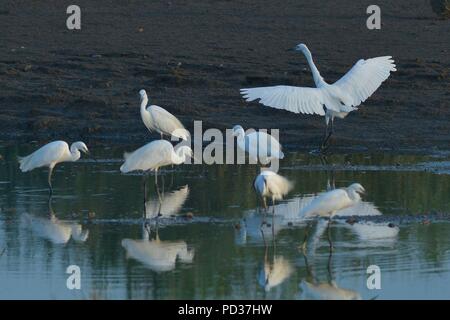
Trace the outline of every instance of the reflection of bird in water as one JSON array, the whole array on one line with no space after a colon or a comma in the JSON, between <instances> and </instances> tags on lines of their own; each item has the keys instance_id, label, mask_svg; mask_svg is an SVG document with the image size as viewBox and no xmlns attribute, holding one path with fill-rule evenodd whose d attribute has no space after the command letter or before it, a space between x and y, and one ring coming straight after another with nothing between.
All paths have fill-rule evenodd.
<instances>
[{"instance_id":1,"label":"reflection of bird in water","mask_svg":"<svg viewBox=\"0 0 450 320\"><path fill-rule=\"evenodd\" d=\"M332 271L332 256L331 251L328 260L327 271L328 281L319 281L316 277L314 273L313 269L309 264L306 255L304 255L305 264L307 272L307 278L302 280L300 284L301 293L300 294L300 299L317 300L360 300L361 298L360 294L356 291L350 289L340 288L336 282L333 278Z\"/></svg>"},{"instance_id":2,"label":"reflection of bird in water","mask_svg":"<svg viewBox=\"0 0 450 320\"><path fill-rule=\"evenodd\" d=\"M160 198L156 197L147 201L145 206L146 212L145 219L150 219L158 217L170 217L176 215L181 209L183 205L187 199L190 191L188 185L186 185L178 190L177 190L166 193L163 191Z\"/></svg>"},{"instance_id":3,"label":"reflection of bird in water","mask_svg":"<svg viewBox=\"0 0 450 320\"><path fill-rule=\"evenodd\" d=\"M189 249L185 241L161 241L158 232L157 230L155 239L148 238L143 240L123 239L121 243L123 248L126 250L127 256L132 258L140 262L150 269L157 272L170 271L175 269L177 259L178 260L183 263L192 263L194 256L194 249Z\"/></svg>"},{"instance_id":4,"label":"reflection of bird in water","mask_svg":"<svg viewBox=\"0 0 450 320\"><path fill-rule=\"evenodd\" d=\"M269 248L266 241L264 241L265 247L264 259L264 263L260 271L258 281L261 287L263 287L266 292L269 292L272 288L276 287L282 283L288 278L290 277L294 270L290 262L282 256L276 254L275 236L272 234L273 243L272 250L272 254L270 258L269 253ZM260 230L264 239L264 231Z\"/></svg>"},{"instance_id":5,"label":"reflection of bird in water","mask_svg":"<svg viewBox=\"0 0 450 320\"><path fill-rule=\"evenodd\" d=\"M356 222L350 222L345 225L356 234L360 240L387 240L391 239L391 240L396 238L399 232L399 227L391 223L382 223L366 222L362 223Z\"/></svg>"},{"instance_id":6,"label":"reflection of bird in water","mask_svg":"<svg viewBox=\"0 0 450 320\"><path fill-rule=\"evenodd\" d=\"M31 228L34 233L43 238L47 239L56 244L64 244L68 242L72 236L75 241L84 242L87 240L89 234L89 230L83 230L82 225L74 222L72 223L61 221L55 215L52 208L51 202L49 200L49 218L39 217L29 214L24 214L23 217L25 223Z\"/></svg>"}]
</instances>

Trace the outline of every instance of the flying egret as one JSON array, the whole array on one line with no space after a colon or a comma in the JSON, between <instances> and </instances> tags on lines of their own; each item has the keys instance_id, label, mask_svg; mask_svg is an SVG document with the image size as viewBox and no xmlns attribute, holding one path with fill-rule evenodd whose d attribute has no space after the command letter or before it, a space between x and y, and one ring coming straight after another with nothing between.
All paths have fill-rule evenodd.
<instances>
[{"instance_id":1,"label":"flying egret","mask_svg":"<svg viewBox=\"0 0 450 320\"><path fill-rule=\"evenodd\" d=\"M155 105L151 105L147 108L148 101L148 97L146 91L142 89L139 92L141 99L140 111L142 120L147 128L150 132L155 131L160 134L162 140L164 135L173 136L187 141L189 134L180 121L173 115L162 107Z\"/></svg>"},{"instance_id":2,"label":"flying egret","mask_svg":"<svg viewBox=\"0 0 450 320\"><path fill-rule=\"evenodd\" d=\"M273 215L275 212L275 200L280 200L289 193L293 186L291 182L285 178L278 174L272 171L268 170L263 170L255 179L253 184L254 188L258 195L262 198L264 207L267 213L267 203L266 198L270 198L272 202L273 210ZM263 220L262 225L265 225L265 220Z\"/></svg>"},{"instance_id":3,"label":"flying egret","mask_svg":"<svg viewBox=\"0 0 450 320\"><path fill-rule=\"evenodd\" d=\"M321 146L322 151L324 149L333 132L333 126L334 118L345 118L349 112L356 110L359 105L371 96L386 79L390 76L390 72L396 71L396 67L391 56L385 56L368 59L367 60L361 59L341 78L333 84L326 83L322 77L313 61L311 53L305 44L298 44L294 50L302 52L304 54L311 69L316 88L279 85L277 86L241 89L241 93L247 101L253 101L259 99L261 104L278 109L282 109L296 113L313 114L317 114L325 117L326 127L325 134L325 138Z\"/></svg>"},{"instance_id":4,"label":"flying egret","mask_svg":"<svg viewBox=\"0 0 450 320\"><path fill-rule=\"evenodd\" d=\"M157 175L159 168L168 165L179 165L186 161L186 156L193 157L193 153L191 148L187 146L182 146L175 150L171 143L165 140L157 140L149 143L136 150L133 152L124 154L125 161L120 168L121 173L128 173L134 171L144 171L144 206L146 202L146 182L145 175L150 171L155 171L155 184L158 189ZM158 195L161 201L159 190Z\"/></svg>"},{"instance_id":5,"label":"flying egret","mask_svg":"<svg viewBox=\"0 0 450 320\"><path fill-rule=\"evenodd\" d=\"M266 164L273 159L284 159L284 153L282 152L282 148L278 141L271 135L264 132L257 131L246 134L244 130L241 125L237 125L233 127L233 136L237 136L237 146L243 151L248 153L250 158L256 161L260 161L262 164Z\"/></svg>"},{"instance_id":6,"label":"flying egret","mask_svg":"<svg viewBox=\"0 0 450 320\"><path fill-rule=\"evenodd\" d=\"M332 250L332 246L330 234L330 225L332 217L336 214L337 211L350 207L358 203L361 199L360 194L364 194L365 190L361 184L357 183L352 183L349 187L336 189L323 193L315 198L300 212L300 216L307 218L316 216L329 218L327 227L328 239L330 246L330 250ZM308 232L305 232L305 236L303 244L303 248L305 251Z\"/></svg>"},{"instance_id":7,"label":"flying egret","mask_svg":"<svg viewBox=\"0 0 450 320\"><path fill-rule=\"evenodd\" d=\"M79 141L74 143L69 147L65 141L56 141L48 143L28 156L23 157L19 157L20 169L23 173L34 169L45 166L49 168L48 177L48 183L51 197L53 190L51 180L52 173L55 165L61 162L76 162L80 157L80 151L89 154L88 149L84 142Z\"/></svg>"}]
</instances>

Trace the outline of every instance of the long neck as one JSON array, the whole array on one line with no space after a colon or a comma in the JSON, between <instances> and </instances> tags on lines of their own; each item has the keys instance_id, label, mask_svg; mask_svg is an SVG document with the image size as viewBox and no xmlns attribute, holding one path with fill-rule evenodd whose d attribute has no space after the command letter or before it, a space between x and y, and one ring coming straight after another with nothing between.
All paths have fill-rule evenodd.
<instances>
[{"instance_id":1,"label":"long neck","mask_svg":"<svg viewBox=\"0 0 450 320\"><path fill-rule=\"evenodd\" d=\"M245 137L245 133L243 129L239 129L237 136L237 140L239 141L243 141Z\"/></svg>"},{"instance_id":2,"label":"long neck","mask_svg":"<svg viewBox=\"0 0 450 320\"><path fill-rule=\"evenodd\" d=\"M145 96L141 98L141 102L140 109L141 113L145 112L146 111L146 107L148 103L148 98L145 94Z\"/></svg>"},{"instance_id":3,"label":"long neck","mask_svg":"<svg viewBox=\"0 0 450 320\"><path fill-rule=\"evenodd\" d=\"M180 149L179 151L178 149L176 153L175 151L175 154L172 160L173 160L174 164L177 165L181 164L185 161L186 157L182 150Z\"/></svg>"},{"instance_id":4,"label":"long neck","mask_svg":"<svg viewBox=\"0 0 450 320\"><path fill-rule=\"evenodd\" d=\"M313 61L311 53L309 51L304 52L304 54L307 60L311 70L315 84L317 87L324 84L325 83L324 80L320 74L320 73Z\"/></svg>"},{"instance_id":5,"label":"long neck","mask_svg":"<svg viewBox=\"0 0 450 320\"><path fill-rule=\"evenodd\" d=\"M361 198L361 197L355 190L351 189L347 189L347 193L348 193L350 199L356 202L357 200L358 202Z\"/></svg>"},{"instance_id":6,"label":"long neck","mask_svg":"<svg viewBox=\"0 0 450 320\"><path fill-rule=\"evenodd\" d=\"M69 161L73 161L73 162L78 160L79 158L80 160L80 151L76 148L73 146L72 145L70 149L71 155Z\"/></svg>"}]
</instances>

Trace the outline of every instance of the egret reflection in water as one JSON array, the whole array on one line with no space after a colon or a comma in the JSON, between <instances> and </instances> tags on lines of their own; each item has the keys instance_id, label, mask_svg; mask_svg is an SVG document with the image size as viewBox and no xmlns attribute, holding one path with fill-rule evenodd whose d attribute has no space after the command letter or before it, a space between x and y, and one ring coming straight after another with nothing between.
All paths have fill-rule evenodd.
<instances>
[{"instance_id":1,"label":"egret reflection in water","mask_svg":"<svg viewBox=\"0 0 450 320\"><path fill-rule=\"evenodd\" d=\"M278 286L288 279L293 273L294 269L291 263L287 259L280 255L276 254L276 248L275 237L273 234L271 242L264 241L264 260L261 269L259 273L258 282L261 287L267 292ZM265 240L264 232L265 231L261 230L262 236ZM272 243L271 249L268 243Z\"/></svg>"},{"instance_id":2,"label":"egret reflection in water","mask_svg":"<svg viewBox=\"0 0 450 320\"><path fill-rule=\"evenodd\" d=\"M178 241L164 241L160 240L159 233L157 229L155 239L150 239L150 230L148 233L148 237L141 240L123 239L121 243L127 254L127 258L132 258L143 264L150 269L156 272L163 272L175 269L177 261L184 263L193 263L195 249L189 248L185 241L180 240Z\"/></svg>"},{"instance_id":3,"label":"egret reflection in water","mask_svg":"<svg viewBox=\"0 0 450 320\"><path fill-rule=\"evenodd\" d=\"M346 288L341 288L335 280L334 281L332 270L332 253L330 252L327 263L327 280L320 280L316 277L313 266L309 264L308 258L304 255L305 266L307 273L307 277L301 281L299 285L300 291L299 298L303 300L361 300L361 295L357 291Z\"/></svg>"},{"instance_id":4,"label":"egret reflection in water","mask_svg":"<svg viewBox=\"0 0 450 320\"><path fill-rule=\"evenodd\" d=\"M150 219L158 217L172 217L178 214L187 199L189 195L190 190L188 184L179 189L168 192L164 192L164 189L160 195L158 191L158 196L149 199L145 204L146 219Z\"/></svg>"},{"instance_id":5,"label":"egret reflection in water","mask_svg":"<svg viewBox=\"0 0 450 320\"><path fill-rule=\"evenodd\" d=\"M42 217L27 213L22 214L22 221L32 230L33 234L46 239L56 244L66 244L71 238L78 242L84 242L88 239L89 231L84 229L81 224L74 222L69 222L57 219L52 207L51 198L49 198L48 206L49 212L47 217Z\"/></svg>"}]
</instances>

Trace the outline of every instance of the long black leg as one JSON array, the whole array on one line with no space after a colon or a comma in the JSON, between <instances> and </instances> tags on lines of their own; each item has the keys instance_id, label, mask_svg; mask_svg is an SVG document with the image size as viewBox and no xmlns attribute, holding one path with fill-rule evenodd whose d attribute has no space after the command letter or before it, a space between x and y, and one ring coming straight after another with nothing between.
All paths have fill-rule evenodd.
<instances>
[{"instance_id":1,"label":"long black leg","mask_svg":"<svg viewBox=\"0 0 450 320\"><path fill-rule=\"evenodd\" d=\"M324 150L328 149L329 145L329 141L334 131L333 124L334 124L334 120L332 117L330 120L330 129L327 136L322 144L321 149ZM328 128L328 125L327 126Z\"/></svg>"},{"instance_id":2,"label":"long black leg","mask_svg":"<svg viewBox=\"0 0 450 320\"><path fill-rule=\"evenodd\" d=\"M51 198L53 194L52 181L51 181L53 169L52 165L50 168L49 166L48 177L49 194L49 198Z\"/></svg>"},{"instance_id":3,"label":"long black leg","mask_svg":"<svg viewBox=\"0 0 450 320\"><path fill-rule=\"evenodd\" d=\"M147 183L148 177L146 171L143 175L143 215L144 221L146 216L146 212L147 194Z\"/></svg>"},{"instance_id":4,"label":"long black leg","mask_svg":"<svg viewBox=\"0 0 450 320\"><path fill-rule=\"evenodd\" d=\"M306 255L307 251L307 241L308 239L310 226L311 222L309 221L308 221L306 226L305 229L304 239L301 248L302 252Z\"/></svg>"},{"instance_id":5,"label":"long black leg","mask_svg":"<svg viewBox=\"0 0 450 320\"><path fill-rule=\"evenodd\" d=\"M330 216L327 226L327 235L329 244L330 254L333 250L333 246L331 238L331 234L330 225L332 220Z\"/></svg>"}]
</instances>

